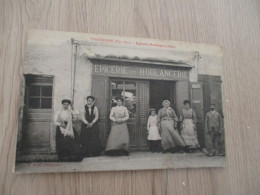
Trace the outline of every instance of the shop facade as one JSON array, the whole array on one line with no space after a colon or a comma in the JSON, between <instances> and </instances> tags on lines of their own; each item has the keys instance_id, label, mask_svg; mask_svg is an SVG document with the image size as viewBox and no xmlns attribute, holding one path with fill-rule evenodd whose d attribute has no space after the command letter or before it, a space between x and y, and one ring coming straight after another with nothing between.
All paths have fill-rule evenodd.
<instances>
[{"instance_id":1,"label":"shop facade","mask_svg":"<svg viewBox=\"0 0 260 195\"><path fill-rule=\"evenodd\" d=\"M73 99L73 108L77 111L74 122L76 130L80 134L81 115L83 111L86 95L92 95L96 97L96 105L99 111L99 118L98 123L103 147L105 147L109 133L111 124L109 117L110 110L114 104L115 97L121 96L125 99L124 104L128 109L130 118L127 122L130 138L130 147L131 151L143 151L147 150L147 137L146 124L149 113L149 108L154 108L158 111L162 106L162 101L168 99L179 118L183 105L183 101L187 99L191 101L191 106L195 110L198 119L197 128L198 138L201 146L205 147L204 117L209 108L210 103L215 103L218 111L222 114L222 98L221 87L222 81L220 76L198 71L198 64L178 63L168 60L153 60L129 57L124 57L118 56L108 57L104 55L92 56L81 55L73 48L73 53L71 53L71 46L69 42L65 42L55 48L42 46L36 49L32 45L30 56L37 56L34 58L26 59L21 99L23 105L20 111L20 125L18 135L18 158L28 154L39 155L42 157L36 158L45 160L44 154L55 155L56 151L55 144L55 127L53 123L53 115L61 106L60 102L64 95L70 95ZM38 60L35 64L35 58L43 51L48 53L43 60ZM49 159L55 157L48 156Z\"/></svg>"}]
</instances>

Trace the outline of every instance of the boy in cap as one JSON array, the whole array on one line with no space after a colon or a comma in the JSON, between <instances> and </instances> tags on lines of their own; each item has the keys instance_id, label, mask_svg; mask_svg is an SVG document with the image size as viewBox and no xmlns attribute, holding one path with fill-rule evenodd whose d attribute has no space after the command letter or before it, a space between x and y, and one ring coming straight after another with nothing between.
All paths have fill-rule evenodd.
<instances>
[{"instance_id":1,"label":"boy in cap","mask_svg":"<svg viewBox=\"0 0 260 195\"><path fill-rule=\"evenodd\" d=\"M220 150L221 138L222 133L223 135L223 122L222 117L219 112L218 113L215 109L215 104L211 104L210 107L210 111L206 114L205 121L205 131L208 144L207 142L207 144L208 156L223 155Z\"/></svg>"}]
</instances>

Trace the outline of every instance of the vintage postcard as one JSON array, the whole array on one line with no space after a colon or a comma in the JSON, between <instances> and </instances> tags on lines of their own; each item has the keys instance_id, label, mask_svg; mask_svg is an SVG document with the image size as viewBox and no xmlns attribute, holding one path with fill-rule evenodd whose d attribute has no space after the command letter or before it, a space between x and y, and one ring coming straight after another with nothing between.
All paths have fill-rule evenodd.
<instances>
[{"instance_id":1,"label":"vintage postcard","mask_svg":"<svg viewBox=\"0 0 260 195\"><path fill-rule=\"evenodd\" d=\"M197 43L189 43L166 40L161 40L93 34L31 30L28 34L26 53L24 57L21 90L21 104L19 112L19 123L15 169L16 173L70 172L127 170L163 169L214 167L225 167L225 143L224 112L222 96L222 91L224 80L222 76L222 46Z\"/></svg>"}]
</instances>

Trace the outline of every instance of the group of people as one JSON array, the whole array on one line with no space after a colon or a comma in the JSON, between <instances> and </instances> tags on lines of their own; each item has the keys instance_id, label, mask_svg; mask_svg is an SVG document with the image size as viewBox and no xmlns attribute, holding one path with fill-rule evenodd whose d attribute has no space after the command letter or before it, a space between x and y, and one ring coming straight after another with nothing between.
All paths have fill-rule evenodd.
<instances>
[{"instance_id":1,"label":"group of people","mask_svg":"<svg viewBox=\"0 0 260 195\"><path fill-rule=\"evenodd\" d=\"M58 156L60 161L76 161L81 160L85 157L91 157L100 155L102 149L99 130L97 122L99 117L98 109L95 105L95 97L91 96L88 96L86 105L84 107L84 113L81 119L82 121L80 135L77 133L73 127L72 121L73 115L73 111L71 108L71 99L63 99L61 103L62 103L62 109L55 113L54 120L56 127L56 148ZM105 155L129 155L129 135L127 126L126 122L129 118L128 110L123 104L123 98L119 97L115 100L117 101L117 105L112 108L109 117L112 122L112 125L107 144L105 151Z\"/></svg>"},{"instance_id":2,"label":"group of people","mask_svg":"<svg viewBox=\"0 0 260 195\"><path fill-rule=\"evenodd\" d=\"M186 152L191 153L200 148L197 136L197 129L196 127L197 119L195 111L191 107L189 100L183 100L184 107L178 118L175 112L171 106L170 108L170 101L164 100L162 104L164 106L159 111L157 116L155 109L150 109L151 114L148 119L147 125L148 135L148 141L150 145L150 152L161 152L163 149L163 153L172 152L170 153L179 152ZM205 121L205 128L206 148L208 148L203 151L209 156L213 156L218 155L222 156L225 154L220 150L221 144L221 137L223 134L223 123L221 115L215 109L215 104L210 104L210 111L206 114ZM180 125L180 133L177 127L178 122Z\"/></svg>"},{"instance_id":3,"label":"group of people","mask_svg":"<svg viewBox=\"0 0 260 195\"><path fill-rule=\"evenodd\" d=\"M56 126L56 149L60 161L79 161L86 157L99 156L102 151L101 142L99 134L99 128L97 123L99 116L98 109L95 105L95 97L91 96L88 96L86 105L84 107L84 113L81 119L82 121L80 134L78 134L73 127L73 111L71 107L71 99L62 99L62 109L55 114L54 118L54 122ZM189 99L184 101L184 107L178 119L177 115L170 105L170 101L164 100L162 104L164 106L159 111L157 116L155 109L150 109L151 113L148 119L147 125L148 135L147 139L149 143L151 152L159 152L163 151L163 153L180 151L181 152L191 152L200 147L197 137L196 128L196 124L197 120L195 111L191 108ZM112 107L109 118L112 122L111 126L111 130L109 134L104 154L110 156L129 155L129 136L127 124L129 117L128 109L123 104L124 99L120 97L116 97L116 106ZM209 143L208 156L221 155L217 153L222 127L222 119L219 113L215 111L215 107L212 103L211 110L206 116L205 121L205 129L209 138ZM177 128L177 122L181 122L181 129L180 134Z\"/></svg>"}]
</instances>

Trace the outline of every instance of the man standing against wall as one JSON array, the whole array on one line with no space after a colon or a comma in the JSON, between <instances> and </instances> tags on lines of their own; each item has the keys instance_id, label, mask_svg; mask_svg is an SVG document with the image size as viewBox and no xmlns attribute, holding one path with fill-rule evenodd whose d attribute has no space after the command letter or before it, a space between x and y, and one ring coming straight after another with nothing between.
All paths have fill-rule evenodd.
<instances>
[{"instance_id":1,"label":"man standing against wall","mask_svg":"<svg viewBox=\"0 0 260 195\"><path fill-rule=\"evenodd\" d=\"M218 113L215 109L215 104L211 104L210 107L210 111L206 114L205 121L205 125L206 141L206 145L208 152L207 156L213 156L218 155L222 156L224 155L222 151L221 150L221 136L224 132L223 131L223 121L222 117L219 112Z\"/></svg>"}]
</instances>

